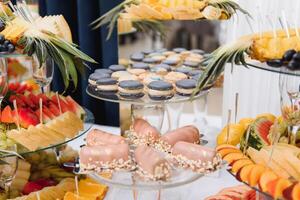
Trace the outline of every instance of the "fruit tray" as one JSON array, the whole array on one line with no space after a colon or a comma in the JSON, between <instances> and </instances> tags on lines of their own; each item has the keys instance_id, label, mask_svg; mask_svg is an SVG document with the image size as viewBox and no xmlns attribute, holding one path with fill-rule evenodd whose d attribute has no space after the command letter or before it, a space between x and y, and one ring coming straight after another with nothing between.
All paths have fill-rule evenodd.
<instances>
[{"instance_id":1,"label":"fruit tray","mask_svg":"<svg viewBox=\"0 0 300 200\"><path fill-rule=\"evenodd\" d=\"M175 94L171 99L167 100L152 100L146 95L143 97L139 99L127 99L123 98L116 93L106 93L98 91L94 86L89 85L86 90L87 94L95 98L106 101L117 103L126 103L138 105L149 105L164 104L177 103L181 103L193 100L198 99L206 95L209 91L209 89L204 90L202 91L198 94L193 97L187 96L182 96Z\"/></svg>"}]
</instances>

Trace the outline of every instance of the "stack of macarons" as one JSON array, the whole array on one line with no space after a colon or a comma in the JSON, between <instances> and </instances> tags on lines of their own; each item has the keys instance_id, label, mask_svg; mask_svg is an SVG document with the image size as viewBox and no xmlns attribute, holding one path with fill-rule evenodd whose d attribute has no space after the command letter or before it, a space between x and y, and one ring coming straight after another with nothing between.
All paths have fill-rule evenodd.
<instances>
[{"instance_id":1,"label":"stack of macarons","mask_svg":"<svg viewBox=\"0 0 300 200\"><path fill-rule=\"evenodd\" d=\"M197 85L197 82L202 73L202 68L201 63L204 57L204 51L197 49L191 50L187 50L183 48L176 48L172 50L162 49L151 51L144 51L132 54L129 61L127 61L128 65L112 65L107 69L97 69L89 78L89 84L93 87L97 88L97 92L108 93L118 93L120 97L127 99L137 99L141 98L147 94L151 100L166 100L171 98L176 94L182 96L188 96L192 95Z\"/></svg>"}]
</instances>

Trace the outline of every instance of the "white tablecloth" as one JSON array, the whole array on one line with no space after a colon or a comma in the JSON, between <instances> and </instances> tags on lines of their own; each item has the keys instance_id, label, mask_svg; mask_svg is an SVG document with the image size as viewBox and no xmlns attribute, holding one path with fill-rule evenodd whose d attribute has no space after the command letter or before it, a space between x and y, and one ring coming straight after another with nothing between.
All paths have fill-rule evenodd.
<instances>
[{"instance_id":1,"label":"white tablecloth","mask_svg":"<svg viewBox=\"0 0 300 200\"><path fill-rule=\"evenodd\" d=\"M184 186L171 189L163 190L161 193L161 200L204 200L208 196L215 194L223 188L240 184L224 169L223 170L202 178L193 183ZM129 200L134 199L132 191L110 187L109 191L105 199L106 200ZM139 200L157 200L157 191L148 192L144 192L140 191L137 198ZM97 128L112 133L119 134L121 129L114 127L102 126L98 125L94 125L93 128ZM83 140L86 136L83 136L69 144L75 149L79 149L80 145L84 144ZM214 124L220 125L221 119L213 118L209 118L208 121ZM205 137L209 140L214 140L216 135L211 133Z\"/></svg>"}]
</instances>

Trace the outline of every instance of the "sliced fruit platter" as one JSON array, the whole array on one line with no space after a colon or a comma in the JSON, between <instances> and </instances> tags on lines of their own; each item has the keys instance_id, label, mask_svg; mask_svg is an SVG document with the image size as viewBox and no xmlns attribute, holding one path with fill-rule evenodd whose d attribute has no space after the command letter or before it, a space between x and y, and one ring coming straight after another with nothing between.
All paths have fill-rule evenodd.
<instances>
[{"instance_id":1,"label":"sliced fruit platter","mask_svg":"<svg viewBox=\"0 0 300 200\"><path fill-rule=\"evenodd\" d=\"M223 71L226 63L230 63L238 65L253 66L251 63L249 57L254 61L258 61L263 63L267 62L271 69L275 69L270 71L282 72L281 67L284 67L284 70L294 71L299 69L299 61L300 41L298 35L300 29L291 29L293 28L285 30L281 29L267 32L260 33L244 36L239 39L238 40L220 47L218 49L211 53L205 61L208 65L205 71L199 80L198 88L199 90L207 84L217 78Z\"/></svg>"},{"instance_id":2,"label":"sliced fruit platter","mask_svg":"<svg viewBox=\"0 0 300 200\"><path fill-rule=\"evenodd\" d=\"M223 160L227 161L229 165L228 171L236 177L239 181L243 182L256 190L261 192L270 197L275 199L296 200L300 199L300 148L293 145L287 144L287 126L284 120L281 116L278 118L271 114L262 114L253 119L251 118L242 119L239 123L227 125L218 136L217 141L218 145L216 148Z\"/></svg>"},{"instance_id":3,"label":"sliced fruit platter","mask_svg":"<svg viewBox=\"0 0 300 200\"><path fill-rule=\"evenodd\" d=\"M238 11L240 11L245 14L249 14L234 1L228 0L183 0L185 1L177 0L125 0L114 8L92 23L97 28L108 23L109 31L108 39L109 38L117 21L118 23L118 27L122 27L122 24L127 24L128 28L124 29L129 31L132 26L139 30L146 31L153 29L162 32L164 28L160 21L169 20L198 20L202 19L217 20L228 19Z\"/></svg>"},{"instance_id":4,"label":"sliced fruit platter","mask_svg":"<svg viewBox=\"0 0 300 200\"><path fill-rule=\"evenodd\" d=\"M70 169L65 167L60 163L73 162L78 155L77 151L74 150L68 146L67 146L60 151L60 156L58 159L55 151L49 150L43 151L33 154L25 155L23 159L19 159L15 177L12 182L10 190L6 192L1 190L0 195L0 200L10 199L19 200L34 200L39 199L56 200L58 199L63 200L72 200L76 199L81 200L103 200L109 187L82 176L75 178L75 176ZM101 174L109 178L110 174Z\"/></svg>"},{"instance_id":5,"label":"sliced fruit platter","mask_svg":"<svg viewBox=\"0 0 300 200\"><path fill-rule=\"evenodd\" d=\"M18 152L22 154L29 151L35 151L41 149L48 148L59 144L64 143L77 137L91 127L84 127L85 111L73 98L69 96L65 97L56 93L52 92L45 94L33 90L29 84L11 83L10 82L8 92L3 102L3 108L0 119L1 123L1 143L0 148L3 149L16 143L19 145Z\"/></svg>"}]
</instances>

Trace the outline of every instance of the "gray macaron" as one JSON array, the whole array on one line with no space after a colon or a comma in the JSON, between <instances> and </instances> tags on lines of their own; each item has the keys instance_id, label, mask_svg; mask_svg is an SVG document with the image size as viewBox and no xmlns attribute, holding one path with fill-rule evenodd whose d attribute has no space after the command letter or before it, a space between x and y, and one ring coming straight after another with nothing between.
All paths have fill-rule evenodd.
<instances>
[{"instance_id":1,"label":"gray macaron","mask_svg":"<svg viewBox=\"0 0 300 200\"><path fill-rule=\"evenodd\" d=\"M136 62L140 62L145 58L144 54L139 52L140 53L135 53L130 56L130 58L131 60Z\"/></svg>"},{"instance_id":2,"label":"gray macaron","mask_svg":"<svg viewBox=\"0 0 300 200\"><path fill-rule=\"evenodd\" d=\"M149 70L149 64L143 63L144 62L139 62L137 63L133 63L132 66L133 69L140 69Z\"/></svg>"},{"instance_id":3,"label":"gray macaron","mask_svg":"<svg viewBox=\"0 0 300 200\"><path fill-rule=\"evenodd\" d=\"M169 99L173 97L173 86L172 84L165 81L154 81L150 83L149 83L147 87L149 88L149 94L148 92L149 97L153 100L165 100ZM166 94L161 94L162 91L166 91ZM155 91L158 91L158 94L155 94ZM168 92L169 91L171 92Z\"/></svg>"},{"instance_id":4,"label":"gray macaron","mask_svg":"<svg viewBox=\"0 0 300 200\"><path fill-rule=\"evenodd\" d=\"M175 83L177 91L178 94L184 96L189 96L193 93L191 92L189 92L195 89L197 85L197 81L193 79L183 79L185 80L180 80ZM181 89L183 90L180 90Z\"/></svg>"},{"instance_id":5,"label":"gray macaron","mask_svg":"<svg viewBox=\"0 0 300 200\"><path fill-rule=\"evenodd\" d=\"M106 74L110 74L110 76L113 72L113 71L109 69L103 69L105 68L101 69L97 69L93 72L95 73Z\"/></svg>"},{"instance_id":6,"label":"gray macaron","mask_svg":"<svg viewBox=\"0 0 300 200\"><path fill-rule=\"evenodd\" d=\"M119 71L126 71L126 67L122 65L111 65L109 68L110 70L114 72Z\"/></svg>"},{"instance_id":7,"label":"gray macaron","mask_svg":"<svg viewBox=\"0 0 300 200\"><path fill-rule=\"evenodd\" d=\"M129 99L138 99L144 96L144 93L142 92L134 92L135 90L138 91L144 88L144 85L138 81L132 80L127 80L119 82L119 87L120 88L123 89L122 91L119 90L119 95L124 98ZM126 92L127 91L129 92Z\"/></svg>"}]
</instances>

